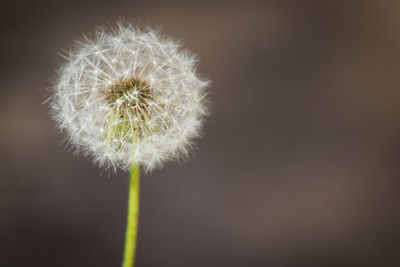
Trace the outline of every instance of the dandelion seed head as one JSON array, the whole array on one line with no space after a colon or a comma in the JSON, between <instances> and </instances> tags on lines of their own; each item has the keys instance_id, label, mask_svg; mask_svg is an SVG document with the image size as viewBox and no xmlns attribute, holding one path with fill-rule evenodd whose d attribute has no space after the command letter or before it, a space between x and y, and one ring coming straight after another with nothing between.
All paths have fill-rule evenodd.
<instances>
[{"instance_id":1,"label":"dandelion seed head","mask_svg":"<svg viewBox=\"0 0 400 267\"><path fill-rule=\"evenodd\" d=\"M188 154L193 138L198 136L206 111L205 98L208 81L199 78L196 72L196 58L173 41L162 37L154 30L141 31L130 25L120 24L117 30L109 32L103 29L98 30L93 39L86 38L81 42L77 42L76 48L66 56L66 63L60 67L58 81L53 87L53 96L50 101L53 113L59 127L67 133L69 143L79 151L92 158L94 162L102 166L128 170L132 164L138 164L148 170L161 166L165 162Z\"/></svg>"}]
</instances>

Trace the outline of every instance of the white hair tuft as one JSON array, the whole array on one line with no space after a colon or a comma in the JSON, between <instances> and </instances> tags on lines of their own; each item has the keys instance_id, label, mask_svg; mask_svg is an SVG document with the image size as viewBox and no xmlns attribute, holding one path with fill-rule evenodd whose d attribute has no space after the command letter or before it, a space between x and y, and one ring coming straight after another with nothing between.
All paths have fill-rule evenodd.
<instances>
[{"instance_id":1,"label":"white hair tuft","mask_svg":"<svg viewBox=\"0 0 400 267\"><path fill-rule=\"evenodd\" d=\"M153 30L143 32L130 25L119 24L118 29L108 34L104 29L99 29L92 41L88 38L78 43L76 49L70 52L64 65L60 67L57 83L53 87L53 95L51 99L51 106L59 127L67 132L69 143L92 158L98 165L118 169L128 170L132 164L138 164L148 170L162 165L162 163L188 153L192 139L197 136L201 127L203 118L206 114L205 89L209 82L198 77L195 70L196 58L170 39L165 39Z\"/></svg>"}]
</instances>

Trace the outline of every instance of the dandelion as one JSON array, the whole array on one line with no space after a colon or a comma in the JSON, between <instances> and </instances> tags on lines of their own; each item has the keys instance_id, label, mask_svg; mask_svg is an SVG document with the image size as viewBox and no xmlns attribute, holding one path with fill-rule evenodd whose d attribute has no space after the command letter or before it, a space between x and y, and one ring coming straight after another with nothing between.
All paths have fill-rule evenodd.
<instances>
[{"instance_id":1,"label":"dandelion","mask_svg":"<svg viewBox=\"0 0 400 267\"><path fill-rule=\"evenodd\" d=\"M107 33L103 30L98 30L94 39L77 43L76 49L67 55L67 63L61 67L58 82L54 87L52 106L59 127L67 132L71 144L102 166L128 170L132 164L138 164L149 171L168 160L187 154L192 139L197 136L205 111L204 99L207 82L198 78L195 72L196 58L186 51L179 51L179 46L171 40L161 38L155 31L142 32L130 26L119 25L119 29L114 33Z\"/></svg>"},{"instance_id":2,"label":"dandelion","mask_svg":"<svg viewBox=\"0 0 400 267\"><path fill-rule=\"evenodd\" d=\"M120 23L115 31L107 32L103 29L98 29L93 39L87 38L76 44L76 48L66 55L66 63L60 67L58 81L53 87L53 96L51 100L51 107L58 126L67 133L69 143L78 151L82 152L100 166L113 169L131 170L130 195L128 213L128 220L124 266L133 266L137 224L139 176L139 166L148 171L161 166L164 162L184 156L189 153L193 138L198 136L206 112L205 99L205 89L209 82L199 78L196 72L196 58L189 52L181 49L179 44L170 39L162 37L153 30L141 31L131 25Z\"/></svg>"}]
</instances>

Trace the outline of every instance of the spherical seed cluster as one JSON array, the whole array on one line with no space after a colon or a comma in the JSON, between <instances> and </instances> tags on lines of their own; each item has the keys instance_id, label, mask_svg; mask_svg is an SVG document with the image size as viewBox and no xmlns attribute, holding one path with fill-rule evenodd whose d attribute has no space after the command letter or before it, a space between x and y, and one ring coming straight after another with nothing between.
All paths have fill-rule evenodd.
<instances>
[{"instance_id":1,"label":"spherical seed cluster","mask_svg":"<svg viewBox=\"0 0 400 267\"><path fill-rule=\"evenodd\" d=\"M119 25L118 30L108 33L103 30L98 30L93 41L86 38L84 42L79 42L76 49L68 54L66 64L60 68L58 82L54 85L51 106L59 127L67 132L71 144L92 158L98 165L128 170L132 164L138 164L149 170L161 165L165 161L187 153L192 139L197 136L206 112L204 100L208 82L197 77L195 70L196 58L186 51L180 49L178 45L172 41L161 37L153 31L142 32L129 25Z\"/></svg>"}]
</instances>

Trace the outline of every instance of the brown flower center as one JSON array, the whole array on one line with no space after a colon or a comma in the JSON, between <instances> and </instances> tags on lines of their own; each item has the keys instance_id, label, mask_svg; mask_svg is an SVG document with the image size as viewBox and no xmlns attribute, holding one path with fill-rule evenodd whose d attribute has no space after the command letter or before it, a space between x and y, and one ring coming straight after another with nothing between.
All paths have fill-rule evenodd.
<instances>
[{"instance_id":1,"label":"brown flower center","mask_svg":"<svg viewBox=\"0 0 400 267\"><path fill-rule=\"evenodd\" d=\"M124 118L128 115L132 115L140 118L145 120L148 112L149 103L153 100L153 97L150 86L147 82L136 78L132 78L130 79L122 80L115 83L105 90L105 97L108 103L114 106L117 112L120 116Z\"/></svg>"}]
</instances>

